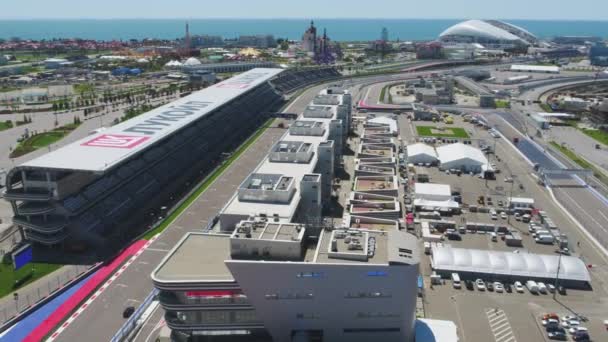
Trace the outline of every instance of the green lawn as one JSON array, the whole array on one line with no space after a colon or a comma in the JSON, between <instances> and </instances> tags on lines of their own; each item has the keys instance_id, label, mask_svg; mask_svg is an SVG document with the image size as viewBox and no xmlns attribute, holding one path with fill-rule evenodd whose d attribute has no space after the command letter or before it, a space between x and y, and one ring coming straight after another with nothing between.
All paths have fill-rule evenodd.
<instances>
[{"instance_id":1,"label":"green lawn","mask_svg":"<svg viewBox=\"0 0 608 342\"><path fill-rule=\"evenodd\" d=\"M6 121L0 121L0 131L3 131L9 129L13 127L13 125L12 121L8 120Z\"/></svg>"},{"instance_id":2,"label":"green lawn","mask_svg":"<svg viewBox=\"0 0 608 342\"><path fill-rule=\"evenodd\" d=\"M510 102L506 100L495 100L495 104L496 108L510 108Z\"/></svg>"},{"instance_id":3,"label":"green lawn","mask_svg":"<svg viewBox=\"0 0 608 342\"><path fill-rule=\"evenodd\" d=\"M434 126L416 126L416 129L419 136L434 137L460 138L466 138L464 139L470 138L465 129L457 127L450 127L446 129L444 133L435 133L431 131L438 128Z\"/></svg>"},{"instance_id":4,"label":"green lawn","mask_svg":"<svg viewBox=\"0 0 608 342\"><path fill-rule=\"evenodd\" d=\"M551 106L546 103L542 103L538 105L546 112L549 113L553 112L552 108L551 107Z\"/></svg>"},{"instance_id":5,"label":"green lawn","mask_svg":"<svg viewBox=\"0 0 608 342\"><path fill-rule=\"evenodd\" d=\"M185 200L182 204L167 217L155 228L144 235L142 238L148 240L157 234L163 231L186 209L234 162L244 152L271 126L274 121L275 120L271 118L244 143L218 168Z\"/></svg>"},{"instance_id":6,"label":"green lawn","mask_svg":"<svg viewBox=\"0 0 608 342\"><path fill-rule=\"evenodd\" d=\"M30 263L15 272L12 264L0 263L0 298L10 294L17 290L17 289L26 285L62 267L64 265L54 264ZM16 282L19 282L19 286L15 286ZM34 268L34 272L32 274L32 267Z\"/></svg>"},{"instance_id":7,"label":"green lawn","mask_svg":"<svg viewBox=\"0 0 608 342\"><path fill-rule=\"evenodd\" d=\"M53 131L45 132L30 136L30 137L19 143L15 149L10 153L9 158L16 158L39 149L46 147L62 139L72 131L77 128L79 124L67 124L67 125L57 128Z\"/></svg>"},{"instance_id":8,"label":"green lawn","mask_svg":"<svg viewBox=\"0 0 608 342\"><path fill-rule=\"evenodd\" d=\"M582 132L597 141L605 145L608 145L608 132L600 130L585 129L581 129Z\"/></svg>"},{"instance_id":9,"label":"green lawn","mask_svg":"<svg viewBox=\"0 0 608 342\"><path fill-rule=\"evenodd\" d=\"M385 96L388 86L388 85L384 87L381 90L380 97L379 95L379 100L382 104L384 101Z\"/></svg>"}]
</instances>

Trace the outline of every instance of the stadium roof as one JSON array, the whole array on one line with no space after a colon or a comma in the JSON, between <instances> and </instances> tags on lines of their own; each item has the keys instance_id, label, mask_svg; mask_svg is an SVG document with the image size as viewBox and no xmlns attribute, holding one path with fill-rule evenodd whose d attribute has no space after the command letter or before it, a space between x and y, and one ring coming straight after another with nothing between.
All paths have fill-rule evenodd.
<instances>
[{"instance_id":1,"label":"stadium roof","mask_svg":"<svg viewBox=\"0 0 608 342\"><path fill-rule=\"evenodd\" d=\"M152 146L159 141L230 101L236 97L249 91L280 73L284 69L256 68L219 83L126 121L95 134L88 136L73 143L27 162L20 166L29 167L102 172Z\"/></svg>"},{"instance_id":2,"label":"stadium roof","mask_svg":"<svg viewBox=\"0 0 608 342\"><path fill-rule=\"evenodd\" d=\"M434 247L432 251L432 267L436 270L460 272L468 272L536 278L555 278L560 258L558 255L547 255L528 253L519 253L446 247ZM561 265L559 269L559 279L590 282L590 275L584 262L578 258L569 256L561 256Z\"/></svg>"},{"instance_id":3,"label":"stadium roof","mask_svg":"<svg viewBox=\"0 0 608 342\"><path fill-rule=\"evenodd\" d=\"M469 20L457 24L450 27L441 33L439 38L454 36L460 36L477 38L481 38L499 41L520 42L528 44L537 39L534 35L524 29L505 22L492 20Z\"/></svg>"},{"instance_id":4,"label":"stadium roof","mask_svg":"<svg viewBox=\"0 0 608 342\"><path fill-rule=\"evenodd\" d=\"M508 41L513 41L520 40L519 37L505 30L481 20L468 20L452 26L441 33L439 37L448 36L469 36Z\"/></svg>"}]
</instances>

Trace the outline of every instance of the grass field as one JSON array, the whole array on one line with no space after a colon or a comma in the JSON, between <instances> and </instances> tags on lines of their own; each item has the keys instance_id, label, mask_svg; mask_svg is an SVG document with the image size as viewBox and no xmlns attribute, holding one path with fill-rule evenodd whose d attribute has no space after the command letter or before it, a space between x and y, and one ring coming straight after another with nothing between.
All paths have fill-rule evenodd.
<instances>
[{"instance_id":1,"label":"grass field","mask_svg":"<svg viewBox=\"0 0 608 342\"><path fill-rule=\"evenodd\" d=\"M581 129L582 132L597 141L605 145L608 145L608 132L603 131L601 130Z\"/></svg>"},{"instance_id":2,"label":"grass field","mask_svg":"<svg viewBox=\"0 0 608 342\"><path fill-rule=\"evenodd\" d=\"M159 226L148 232L142 237L147 240L148 240L157 234L163 231L185 210L232 164L236 160L266 131L266 129L270 127L275 120L271 118L244 143L218 168L186 199L183 203L160 223Z\"/></svg>"},{"instance_id":3,"label":"grass field","mask_svg":"<svg viewBox=\"0 0 608 342\"><path fill-rule=\"evenodd\" d=\"M9 129L13 127L13 125L12 121L0 121L0 131L3 131Z\"/></svg>"},{"instance_id":4,"label":"grass field","mask_svg":"<svg viewBox=\"0 0 608 342\"><path fill-rule=\"evenodd\" d=\"M495 104L496 108L510 108L510 102L505 100L495 100Z\"/></svg>"},{"instance_id":5,"label":"grass field","mask_svg":"<svg viewBox=\"0 0 608 342\"><path fill-rule=\"evenodd\" d=\"M10 153L9 158L16 158L39 149L49 146L54 143L62 139L72 131L78 127L78 124L69 124L64 126L57 128L53 131L45 132L30 136L30 137L19 143L15 149Z\"/></svg>"},{"instance_id":6,"label":"grass field","mask_svg":"<svg viewBox=\"0 0 608 342\"><path fill-rule=\"evenodd\" d=\"M383 104L385 96L388 86L389 85L385 86L381 89L380 97L379 95L379 101Z\"/></svg>"},{"instance_id":7,"label":"grass field","mask_svg":"<svg viewBox=\"0 0 608 342\"><path fill-rule=\"evenodd\" d=\"M542 103L538 105L546 112L549 113L553 112L553 110L549 104L545 103Z\"/></svg>"},{"instance_id":8,"label":"grass field","mask_svg":"<svg viewBox=\"0 0 608 342\"><path fill-rule=\"evenodd\" d=\"M51 264L31 263L16 271L14 269L12 264L0 263L0 298L10 294L22 287L62 267L62 265L56 264ZM20 286L15 286L16 282L18 282ZM32 273L32 267L34 271Z\"/></svg>"},{"instance_id":9,"label":"grass field","mask_svg":"<svg viewBox=\"0 0 608 342\"><path fill-rule=\"evenodd\" d=\"M434 126L416 126L416 130L419 136L430 137L435 137L458 138L463 138L467 139L469 136L465 129L457 127L450 127L445 129L444 133L435 133L431 131L438 128Z\"/></svg>"}]
</instances>

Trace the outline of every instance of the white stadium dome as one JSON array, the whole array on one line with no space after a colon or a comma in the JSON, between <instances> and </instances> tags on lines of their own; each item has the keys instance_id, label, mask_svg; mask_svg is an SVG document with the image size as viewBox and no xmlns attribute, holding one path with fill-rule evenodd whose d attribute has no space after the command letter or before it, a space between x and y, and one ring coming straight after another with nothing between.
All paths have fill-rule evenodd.
<instances>
[{"instance_id":1,"label":"white stadium dome","mask_svg":"<svg viewBox=\"0 0 608 342\"><path fill-rule=\"evenodd\" d=\"M200 65L202 63L199 60L193 57L190 57L185 61L183 65L188 66Z\"/></svg>"},{"instance_id":2,"label":"white stadium dome","mask_svg":"<svg viewBox=\"0 0 608 342\"><path fill-rule=\"evenodd\" d=\"M531 45L536 42L536 37L526 30L505 22L494 20L468 20L452 26L447 29L440 34L439 39L444 42L456 42L479 43L497 46L520 45Z\"/></svg>"}]
</instances>

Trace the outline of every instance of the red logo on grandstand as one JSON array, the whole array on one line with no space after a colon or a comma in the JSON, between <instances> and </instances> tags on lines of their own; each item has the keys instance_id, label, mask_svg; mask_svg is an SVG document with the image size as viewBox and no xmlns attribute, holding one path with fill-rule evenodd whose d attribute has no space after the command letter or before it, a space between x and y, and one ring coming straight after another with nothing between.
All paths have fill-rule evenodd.
<instances>
[{"instance_id":1,"label":"red logo on grandstand","mask_svg":"<svg viewBox=\"0 0 608 342\"><path fill-rule=\"evenodd\" d=\"M129 149L134 147L144 142L149 139L149 137L133 136L122 135L108 134L104 134L82 144L82 146L104 147L117 148L122 148Z\"/></svg>"}]
</instances>

